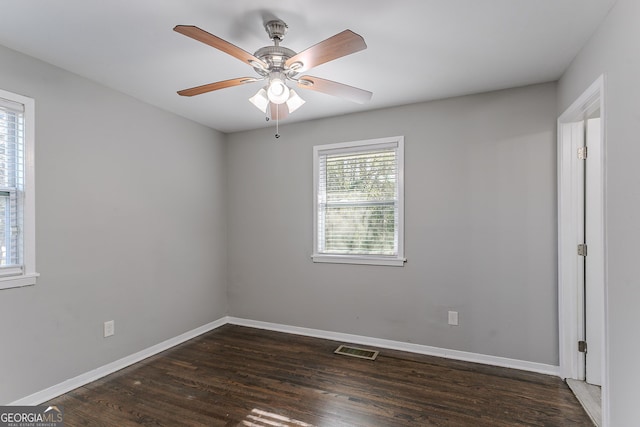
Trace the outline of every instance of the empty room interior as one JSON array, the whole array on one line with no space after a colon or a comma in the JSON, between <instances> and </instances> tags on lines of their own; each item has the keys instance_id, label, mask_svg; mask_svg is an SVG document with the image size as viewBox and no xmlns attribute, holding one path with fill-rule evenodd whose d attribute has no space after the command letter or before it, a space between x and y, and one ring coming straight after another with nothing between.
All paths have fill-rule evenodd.
<instances>
[{"instance_id":1,"label":"empty room interior","mask_svg":"<svg viewBox=\"0 0 640 427\"><path fill-rule=\"evenodd\" d=\"M212 2L59 0L54 2L0 1L0 407L59 405L69 425L243 425L247 426L430 425L595 425L622 427L638 425L640 282L635 272L640 238L640 173L630 163L640 157L640 1L630 0L285 1ZM333 353L343 343L349 355Z\"/></svg>"}]
</instances>

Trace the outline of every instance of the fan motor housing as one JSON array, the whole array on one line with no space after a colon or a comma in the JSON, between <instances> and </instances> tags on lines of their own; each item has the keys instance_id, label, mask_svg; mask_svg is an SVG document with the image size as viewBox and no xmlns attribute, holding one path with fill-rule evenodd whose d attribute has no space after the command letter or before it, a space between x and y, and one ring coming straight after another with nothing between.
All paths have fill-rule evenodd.
<instances>
[{"instance_id":1,"label":"fan motor housing","mask_svg":"<svg viewBox=\"0 0 640 427\"><path fill-rule=\"evenodd\" d=\"M288 48L281 46L267 46L261 48L255 52L254 56L265 62L268 66L268 70L264 70L259 68L253 67L260 74L265 74L265 72L274 71L283 71L285 66L285 62L290 58L296 55L296 52Z\"/></svg>"}]
</instances>

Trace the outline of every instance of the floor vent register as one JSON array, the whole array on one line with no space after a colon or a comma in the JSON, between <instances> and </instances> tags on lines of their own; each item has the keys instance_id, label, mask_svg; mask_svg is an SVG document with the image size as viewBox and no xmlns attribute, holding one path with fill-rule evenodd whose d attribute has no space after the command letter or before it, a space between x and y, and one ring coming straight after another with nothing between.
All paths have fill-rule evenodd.
<instances>
[{"instance_id":1,"label":"floor vent register","mask_svg":"<svg viewBox=\"0 0 640 427\"><path fill-rule=\"evenodd\" d=\"M375 360L379 353L378 351L354 347L346 345L340 345L334 352L334 353L348 356L370 360Z\"/></svg>"}]
</instances>

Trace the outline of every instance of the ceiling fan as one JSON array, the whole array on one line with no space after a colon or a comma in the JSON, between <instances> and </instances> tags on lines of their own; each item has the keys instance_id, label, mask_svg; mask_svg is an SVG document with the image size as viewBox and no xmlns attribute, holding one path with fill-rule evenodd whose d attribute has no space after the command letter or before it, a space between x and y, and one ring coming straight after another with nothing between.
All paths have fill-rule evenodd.
<instances>
[{"instance_id":1,"label":"ceiling fan","mask_svg":"<svg viewBox=\"0 0 640 427\"><path fill-rule=\"evenodd\" d=\"M293 90L288 87L287 82L292 82L302 89L312 90L339 97L358 103L365 103L371 99L372 93L368 91L321 78L300 74L316 66L362 50L367 47L361 36L349 30L341 32L299 53L280 45L288 28L287 23L276 19L265 23L265 29L274 45L260 48L253 55L246 51L222 39L195 26L179 25L173 29L177 32L218 49L240 60L253 68L257 73L258 77L241 77L217 82L178 91L179 96L192 96L230 87L266 80L267 84L249 99L254 105L267 115L267 119L283 119L306 102Z\"/></svg>"}]
</instances>

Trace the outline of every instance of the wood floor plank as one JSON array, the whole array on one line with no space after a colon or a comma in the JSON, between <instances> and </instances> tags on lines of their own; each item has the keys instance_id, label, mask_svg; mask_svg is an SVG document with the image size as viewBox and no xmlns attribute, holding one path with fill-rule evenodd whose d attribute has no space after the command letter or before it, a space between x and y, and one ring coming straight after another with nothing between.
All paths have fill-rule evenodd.
<instances>
[{"instance_id":1,"label":"wood floor plank","mask_svg":"<svg viewBox=\"0 0 640 427\"><path fill-rule=\"evenodd\" d=\"M63 406L66 426L236 426L259 427L275 426L316 427L361 426L592 426L591 421L564 382L551 376L383 349L374 361L333 354L339 342L230 325L215 330L57 398L48 403Z\"/></svg>"}]
</instances>

